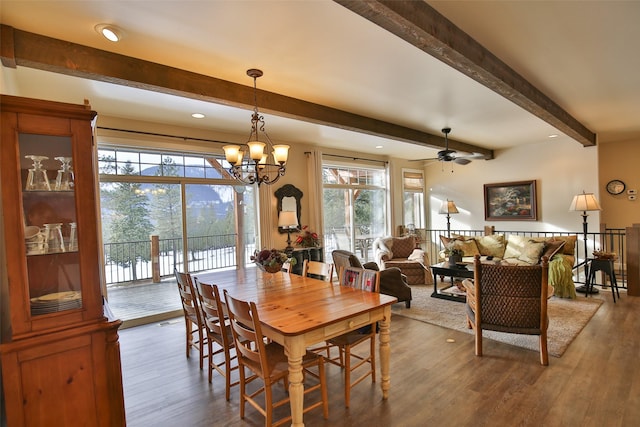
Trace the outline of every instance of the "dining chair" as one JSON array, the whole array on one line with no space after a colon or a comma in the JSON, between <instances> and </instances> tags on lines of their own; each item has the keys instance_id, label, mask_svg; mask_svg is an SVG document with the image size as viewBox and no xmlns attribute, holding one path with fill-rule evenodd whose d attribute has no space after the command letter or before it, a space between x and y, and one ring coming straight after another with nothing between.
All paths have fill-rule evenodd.
<instances>
[{"instance_id":1,"label":"dining chair","mask_svg":"<svg viewBox=\"0 0 640 427\"><path fill-rule=\"evenodd\" d=\"M174 272L176 279L181 300L185 322L186 334L186 357L190 359L190 350L192 347L198 350L199 354L199 361L200 369L202 369L204 364L204 347L205 343L204 332L204 325L198 305L196 293L190 274L178 272L174 267ZM194 340L196 333L198 338Z\"/></svg>"},{"instance_id":2,"label":"dining chair","mask_svg":"<svg viewBox=\"0 0 640 427\"><path fill-rule=\"evenodd\" d=\"M374 384L376 375L375 360L375 345L377 329L377 322L360 328L342 335L327 340L327 346L328 361L345 369L345 406L349 408L351 389L370 375ZM339 273L339 281L340 285L354 288L369 292L379 292L380 276L380 271L349 267L342 267ZM356 346L369 341L369 354L359 354L352 351ZM338 357L330 357L332 347L338 347ZM353 381L352 376L356 370L359 370L359 376Z\"/></svg>"},{"instance_id":3,"label":"dining chair","mask_svg":"<svg viewBox=\"0 0 640 427\"><path fill-rule=\"evenodd\" d=\"M311 277L320 279L329 282L333 282L333 264L318 261L306 260L303 261L302 274L303 277Z\"/></svg>"},{"instance_id":4,"label":"dining chair","mask_svg":"<svg viewBox=\"0 0 640 427\"><path fill-rule=\"evenodd\" d=\"M262 332L258 309L254 302L249 302L234 298L224 289L224 295L238 359L240 378L240 417L244 420L245 410L245 403L249 403L264 416L266 426L277 426L291 421L291 415L274 422L273 417L273 410L289 403L288 390L288 360L282 345L272 341L267 342ZM306 395L320 389L321 398L303 408L303 414L322 405L324 413L324 418L328 419L328 400L323 357L308 351L302 359L303 373L316 378L317 384L305 388L303 400L307 401ZM273 403L273 386L281 381L285 384L285 397ZM247 392L247 385L258 379L262 379L263 386L252 392ZM264 407L260 406L260 401L256 397L264 393ZM310 370L313 366L318 368L317 373ZM246 370L252 372L248 377Z\"/></svg>"},{"instance_id":5,"label":"dining chair","mask_svg":"<svg viewBox=\"0 0 640 427\"><path fill-rule=\"evenodd\" d=\"M193 281L198 297L198 304L205 327L205 331L207 335L208 359L208 382L211 383L212 379L213 369L225 378L225 394L226 400L230 400L230 391L231 387L239 384L239 380L232 382L231 377L233 371L238 370L237 355L235 354L234 343L232 332L224 311L222 302L217 285L213 284L208 284L200 282L197 277L193 277ZM217 358L220 354L224 359Z\"/></svg>"}]
</instances>

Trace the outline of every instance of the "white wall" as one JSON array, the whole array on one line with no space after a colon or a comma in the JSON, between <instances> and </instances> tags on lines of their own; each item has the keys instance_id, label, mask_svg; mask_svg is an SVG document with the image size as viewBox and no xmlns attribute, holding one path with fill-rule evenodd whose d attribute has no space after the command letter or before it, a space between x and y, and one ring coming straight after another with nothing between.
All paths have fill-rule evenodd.
<instances>
[{"instance_id":1,"label":"white wall","mask_svg":"<svg viewBox=\"0 0 640 427\"><path fill-rule=\"evenodd\" d=\"M438 229L446 229L446 217L437 213L441 202L447 198L455 202L461 214L451 215L451 228L481 230L487 225L494 225L496 230L555 231L582 232L582 218L579 212L570 212L569 207L573 196L583 191L595 193L596 197L600 199L598 192L598 174L597 147L586 148L575 142L561 143L551 141L543 143L494 152L496 157L491 161L475 160L467 165L435 162L425 166L431 227ZM484 221L484 184L522 181L535 180L537 189L537 221ZM600 223L599 212L590 212L588 219L590 232L598 232Z\"/></svg>"}]
</instances>

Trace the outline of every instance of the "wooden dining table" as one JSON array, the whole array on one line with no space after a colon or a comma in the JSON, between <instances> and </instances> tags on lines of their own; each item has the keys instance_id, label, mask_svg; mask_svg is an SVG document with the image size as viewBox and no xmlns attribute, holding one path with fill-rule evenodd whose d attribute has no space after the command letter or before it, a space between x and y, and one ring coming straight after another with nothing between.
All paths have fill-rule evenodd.
<instances>
[{"instance_id":1,"label":"wooden dining table","mask_svg":"<svg viewBox=\"0 0 640 427\"><path fill-rule=\"evenodd\" d=\"M379 348L382 397L387 400L390 386L390 332L391 306L398 298L382 294L367 292L319 280L281 272L273 274L263 272L257 268L250 267L245 269L232 270L193 274L200 282L218 285L221 295L225 289L231 295L239 299L256 302L264 335L283 346L288 359L289 371L289 391L292 421L292 426L303 426L303 407L304 389L302 367L302 359L307 347L375 322L379 322Z\"/></svg>"}]
</instances>

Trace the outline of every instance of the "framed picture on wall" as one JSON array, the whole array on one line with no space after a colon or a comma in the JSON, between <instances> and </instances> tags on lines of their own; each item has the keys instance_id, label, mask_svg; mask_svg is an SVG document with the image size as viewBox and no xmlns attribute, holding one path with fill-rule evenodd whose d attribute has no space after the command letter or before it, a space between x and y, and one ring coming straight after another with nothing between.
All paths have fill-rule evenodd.
<instances>
[{"instance_id":1,"label":"framed picture on wall","mask_svg":"<svg viewBox=\"0 0 640 427\"><path fill-rule=\"evenodd\" d=\"M485 220L494 221L507 220L533 221L537 220L536 196L536 180L524 181L503 183L487 184L484 185L484 194Z\"/></svg>"}]
</instances>

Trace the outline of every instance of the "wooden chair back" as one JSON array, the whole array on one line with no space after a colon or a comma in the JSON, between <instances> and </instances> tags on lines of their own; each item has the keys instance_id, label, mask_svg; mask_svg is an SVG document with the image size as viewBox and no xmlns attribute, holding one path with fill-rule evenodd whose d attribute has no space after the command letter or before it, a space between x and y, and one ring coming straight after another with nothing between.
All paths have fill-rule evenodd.
<instances>
[{"instance_id":1,"label":"wooden chair back","mask_svg":"<svg viewBox=\"0 0 640 427\"><path fill-rule=\"evenodd\" d=\"M185 322L186 334L186 358L190 357L189 351L191 347L198 349L199 355L200 370L204 365L204 349L205 341L203 329L205 327L198 304L197 292L193 284L191 274L178 272L175 268L174 273L181 300ZM197 334L198 338L197 341L192 337Z\"/></svg>"},{"instance_id":2,"label":"wooden chair back","mask_svg":"<svg viewBox=\"0 0 640 427\"><path fill-rule=\"evenodd\" d=\"M249 365L253 371L257 371L261 377L269 377L269 364L267 363L264 337L262 333L258 312L255 303L243 301L230 296L225 289L224 293L230 325L234 339L234 344L240 365Z\"/></svg>"},{"instance_id":3,"label":"wooden chair back","mask_svg":"<svg viewBox=\"0 0 640 427\"><path fill-rule=\"evenodd\" d=\"M354 267L344 267L340 270L339 279L339 284L342 286L346 286L371 292L379 292L380 272L378 271Z\"/></svg>"},{"instance_id":4,"label":"wooden chair back","mask_svg":"<svg viewBox=\"0 0 640 427\"><path fill-rule=\"evenodd\" d=\"M333 281L333 264L316 261L308 260L304 260L303 265L302 272L302 276L307 277L312 277L331 282Z\"/></svg>"},{"instance_id":5,"label":"wooden chair back","mask_svg":"<svg viewBox=\"0 0 640 427\"><path fill-rule=\"evenodd\" d=\"M188 273L184 273L178 272L176 268L174 271L185 317L189 318L194 322L201 324L197 303L197 297L194 290L191 277Z\"/></svg>"},{"instance_id":6,"label":"wooden chair back","mask_svg":"<svg viewBox=\"0 0 640 427\"><path fill-rule=\"evenodd\" d=\"M220 338L220 340L226 347L230 347L233 343L228 341L228 332L230 332L226 324L226 317L220 297L218 287L213 284L208 284L200 282L196 277L193 281L198 294L198 301L203 321L209 332Z\"/></svg>"}]
</instances>

